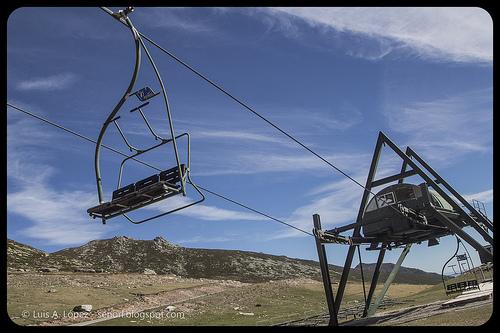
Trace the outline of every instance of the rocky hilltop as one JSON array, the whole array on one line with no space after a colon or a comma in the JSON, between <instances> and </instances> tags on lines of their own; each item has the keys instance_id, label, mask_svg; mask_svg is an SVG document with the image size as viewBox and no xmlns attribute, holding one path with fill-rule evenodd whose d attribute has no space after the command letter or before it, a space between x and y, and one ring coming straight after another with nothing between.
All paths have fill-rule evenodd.
<instances>
[{"instance_id":1,"label":"rocky hilltop","mask_svg":"<svg viewBox=\"0 0 500 333\"><path fill-rule=\"evenodd\" d=\"M232 250L202 249L187 248L175 245L160 237L150 240L137 240L122 236L104 240L92 241L80 247L62 250L54 253L54 255L84 262L91 262L94 269L100 269L110 272L142 272L146 269L152 270L158 274L174 274L180 276L195 278L230 279L245 282L264 281L298 277L320 278L317 262L251 252Z\"/></svg>"},{"instance_id":2,"label":"rocky hilltop","mask_svg":"<svg viewBox=\"0 0 500 333\"><path fill-rule=\"evenodd\" d=\"M227 279L245 282L263 282L267 281L294 278L309 278L320 280L321 278L318 261L305 260L254 252L234 250L206 249L187 248L173 244L161 237L157 237L152 240L138 240L123 236L119 236L108 239L91 241L81 246L62 250L52 253L47 253L8 239L8 254L7 261L9 270L26 271L69 271L118 273L122 272L154 274L173 274L181 277L219 279ZM406 279L403 273L404 282L418 284L436 283L440 281L420 277L430 273L421 272L419 275L413 275L413 279ZM330 270L333 281L337 283L342 270L340 266L330 265ZM350 280L360 280L360 271L354 268L350 275ZM366 275L369 270L369 264L364 266ZM403 282L398 275L395 282Z\"/></svg>"},{"instance_id":3,"label":"rocky hilltop","mask_svg":"<svg viewBox=\"0 0 500 333\"><path fill-rule=\"evenodd\" d=\"M228 279L244 282L260 282L291 278L307 278L320 279L319 267L317 262L310 260L294 259L283 256L278 256L261 253L235 250L203 249L187 248L176 245L160 237L150 240L138 240L123 236L108 239L91 241L79 247L70 248L51 253L44 252L8 239L8 269L13 270L46 270L119 273L118 272L169 274L193 278ZM340 268L332 265L333 274L340 272Z\"/></svg>"}]
</instances>

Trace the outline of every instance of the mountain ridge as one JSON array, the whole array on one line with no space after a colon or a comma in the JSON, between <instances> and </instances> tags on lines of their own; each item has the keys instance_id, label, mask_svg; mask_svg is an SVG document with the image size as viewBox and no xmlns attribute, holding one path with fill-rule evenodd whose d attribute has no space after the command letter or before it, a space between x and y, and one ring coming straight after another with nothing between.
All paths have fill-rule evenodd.
<instances>
[{"instance_id":1,"label":"mountain ridge","mask_svg":"<svg viewBox=\"0 0 500 333\"><path fill-rule=\"evenodd\" d=\"M45 252L24 244L8 239L8 252L7 263L10 270L26 270L35 271L45 268L68 271L119 273L142 273L146 270L152 270L159 274L169 274L192 278L226 279L244 282L264 282L275 280L294 278L309 278L321 281L319 265L317 261L267 254L258 252L234 250L188 248L172 243L160 236L150 240L139 240L124 236L116 236L112 238L90 241L80 246L67 248L50 253ZM421 270L402 267L396 279L395 283L428 284L435 284L439 282L435 273L428 273ZM338 282L343 267L329 264L332 282ZM360 268L353 268L349 276L350 281L361 281ZM365 279L369 278L371 264L363 264ZM385 268L390 266L383 266L380 282L384 277ZM407 269L412 272L419 271L418 274L407 274Z\"/></svg>"}]
</instances>

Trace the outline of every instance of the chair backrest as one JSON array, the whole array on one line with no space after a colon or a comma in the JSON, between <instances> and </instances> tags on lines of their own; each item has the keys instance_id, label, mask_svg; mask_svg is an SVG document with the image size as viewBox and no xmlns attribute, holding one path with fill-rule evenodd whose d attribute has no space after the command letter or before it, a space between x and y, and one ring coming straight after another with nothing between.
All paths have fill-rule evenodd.
<instances>
[{"instance_id":1,"label":"chair backrest","mask_svg":"<svg viewBox=\"0 0 500 333\"><path fill-rule=\"evenodd\" d=\"M159 181L165 181L172 184L175 184L181 181L177 167L173 167L173 168L163 171L158 174L153 175L147 178L141 180L137 182L118 189L113 192L112 199L113 200L120 198L130 193L132 193L155 183ZM181 164L181 170L184 176L186 172L186 168L185 164Z\"/></svg>"},{"instance_id":2,"label":"chair backrest","mask_svg":"<svg viewBox=\"0 0 500 333\"><path fill-rule=\"evenodd\" d=\"M173 168L160 172L159 176L161 181L165 181L174 184L180 182L181 180L179 176L178 168L177 167L173 167ZM186 170L185 164L181 164L181 170L183 175L185 174Z\"/></svg>"},{"instance_id":3,"label":"chair backrest","mask_svg":"<svg viewBox=\"0 0 500 333\"><path fill-rule=\"evenodd\" d=\"M159 180L159 176L160 175L156 174L149 177L139 181L135 183L135 185L136 191L137 191L152 184L157 183Z\"/></svg>"},{"instance_id":4,"label":"chair backrest","mask_svg":"<svg viewBox=\"0 0 500 333\"><path fill-rule=\"evenodd\" d=\"M112 198L113 200L124 196L128 194L136 191L135 186L135 184L130 184L126 186L118 189L113 192Z\"/></svg>"}]
</instances>

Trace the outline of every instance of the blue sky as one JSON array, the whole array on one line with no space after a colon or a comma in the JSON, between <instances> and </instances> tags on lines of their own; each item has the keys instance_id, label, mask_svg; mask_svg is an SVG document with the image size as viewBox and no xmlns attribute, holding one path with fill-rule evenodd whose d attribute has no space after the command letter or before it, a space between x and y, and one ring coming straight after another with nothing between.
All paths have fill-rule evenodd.
<instances>
[{"instance_id":1,"label":"blue sky","mask_svg":"<svg viewBox=\"0 0 500 333\"><path fill-rule=\"evenodd\" d=\"M401 147L410 145L464 195L484 201L491 218L493 202L492 20L484 10L475 8L138 8L130 16L138 29L218 83L340 167L360 182L365 182L378 131L383 131ZM209 195L204 203L152 222L133 226L120 216L103 225L87 216L86 209L97 204L93 159L95 146L10 109L7 113L7 191L8 237L48 251L80 245L90 240L124 235L139 239L151 239L159 235L175 243L190 247L239 249L317 260L314 239ZM167 87L176 131L192 134L192 177L195 182L309 231L312 227L312 213L319 213L326 229L354 221L363 190L148 44ZM98 8L21 8L9 15L7 37L7 101L94 138L129 82L134 60L134 45L129 31ZM445 237L437 247L415 246L403 264L437 272L454 250L454 237ZM138 115L125 112L138 104L130 99L122 110L120 124L133 144L142 148L154 143ZM102 160L105 197L109 199L116 183L120 157L104 150ZM145 111L156 129L167 137L168 128L159 97ZM176 163L170 146L143 158L166 170ZM149 85L158 92L159 86L144 56L136 88ZM131 164L126 167L124 182L132 182L153 174L153 170ZM178 197L136 213L135 217L148 216L180 202ZM399 169L399 163L387 153L382 156L381 176ZM103 143L127 151L116 130L109 129ZM347 249L341 246L330 246L330 262L341 266ZM395 261L401 250L394 250L386 255L387 261ZM373 262L376 254L363 250L364 261ZM180 147L181 158L185 158L185 142ZM188 197L193 200L196 194L191 190Z\"/></svg>"}]
</instances>

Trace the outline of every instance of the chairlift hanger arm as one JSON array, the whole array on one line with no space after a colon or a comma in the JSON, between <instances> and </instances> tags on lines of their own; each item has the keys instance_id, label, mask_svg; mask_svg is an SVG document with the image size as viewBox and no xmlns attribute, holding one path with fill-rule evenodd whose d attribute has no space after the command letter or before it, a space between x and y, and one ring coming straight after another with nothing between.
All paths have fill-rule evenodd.
<instances>
[{"instance_id":1,"label":"chairlift hanger arm","mask_svg":"<svg viewBox=\"0 0 500 333\"><path fill-rule=\"evenodd\" d=\"M168 97L166 91L165 86L155 63L148 49L142 39L139 32L137 32L139 41L146 54L147 57L154 71L161 88L162 93L167 113L170 132L176 161L180 179L181 177L181 185L182 191L185 196L186 192L186 188L185 190L186 183L182 174L181 169L181 164L179 156L178 151L175 133Z\"/></svg>"},{"instance_id":2,"label":"chairlift hanger arm","mask_svg":"<svg viewBox=\"0 0 500 333\"><path fill-rule=\"evenodd\" d=\"M95 167L96 178L98 193L98 197L100 204L104 203L103 194L100 165L100 154L102 142L106 131L110 123L126 101L136 82L140 67L141 57L141 46L138 33L135 29L130 19L124 14L119 19L122 23L124 22L130 30L133 36L135 44L135 61L134 68L130 82L126 90L117 104L107 118L102 127L99 134L96 145L94 165ZM114 13L110 11L110 13L113 17L117 18Z\"/></svg>"}]
</instances>

